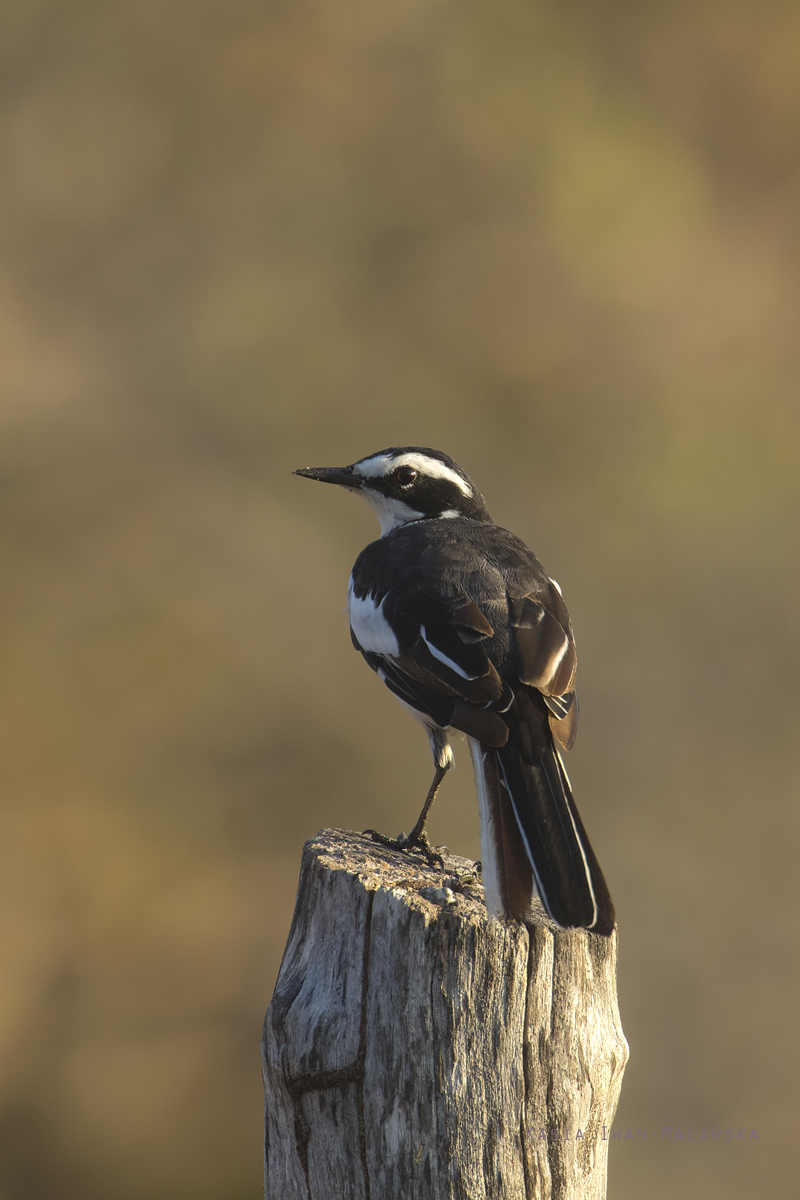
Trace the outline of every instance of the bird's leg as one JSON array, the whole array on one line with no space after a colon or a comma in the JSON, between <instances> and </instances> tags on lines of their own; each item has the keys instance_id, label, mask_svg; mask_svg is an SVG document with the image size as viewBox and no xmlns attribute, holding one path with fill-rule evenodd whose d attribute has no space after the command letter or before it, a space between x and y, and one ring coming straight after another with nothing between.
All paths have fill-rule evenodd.
<instances>
[{"instance_id":1,"label":"bird's leg","mask_svg":"<svg viewBox=\"0 0 800 1200\"><path fill-rule=\"evenodd\" d=\"M408 836L402 835L396 839L391 839L373 830L364 830L377 842L399 850L419 848L430 864L444 867L443 857L432 846L425 830L425 825L439 787L453 760L449 759L442 765L437 763L434 777L417 822Z\"/></svg>"},{"instance_id":2,"label":"bird's leg","mask_svg":"<svg viewBox=\"0 0 800 1200\"><path fill-rule=\"evenodd\" d=\"M408 838L409 845L419 845L430 852L431 848L425 829L428 816L438 790L451 764L447 763L444 767L437 764L434 777L419 817Z\"/></svg>"}]
</instances>

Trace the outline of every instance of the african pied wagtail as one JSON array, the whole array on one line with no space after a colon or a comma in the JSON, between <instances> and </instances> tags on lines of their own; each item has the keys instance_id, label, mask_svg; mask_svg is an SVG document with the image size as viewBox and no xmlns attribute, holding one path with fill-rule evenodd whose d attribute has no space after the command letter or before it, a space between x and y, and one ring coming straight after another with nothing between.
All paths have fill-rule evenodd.
<instances>
[{"instance_id":1,"label":"african pied wagtail","mask_svg":"<svg viewBox=\"0 0 800 1200\"><path fill-rule=\"evenodd\" d=\"M382 536L359 555L350 578L348 602L352 642L386 686L427 728L436 768L433 782L413 834L390 844L431 849L423 828L437 790L453 759L447 730L460 730L467 736L473 760L480 808L483 878L489 912L522 919L537 893L550 917L562 927L581 927L610 936L616 919L608 889L576 808L560 751L571 749L577 732L576 651L569 617L560 590L522 540L493 523L481 494L453 460L439 451L417 447L392 447L343 468L303 468L294 473L356 491L368 501L380 522Z\"/></svg>"}]
</instances>

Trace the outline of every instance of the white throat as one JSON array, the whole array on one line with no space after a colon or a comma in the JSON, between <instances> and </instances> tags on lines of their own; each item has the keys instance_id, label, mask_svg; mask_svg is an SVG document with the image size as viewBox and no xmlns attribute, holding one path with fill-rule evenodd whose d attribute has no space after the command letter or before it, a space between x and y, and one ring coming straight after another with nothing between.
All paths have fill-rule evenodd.
<instances>
[{"instance_id":1,"label":"white throat","mask_svg":"<svg viewBox=\"0 0 800 1200\"><path fill-rule=\"evenodd\" d=\"M381 530L381 536L385 536L397 528L405 524L422 519L426 514L412 508L400 500L388 497L365 488L360 493L367 501L378 519Z\"/></svg>"}]
</instances>

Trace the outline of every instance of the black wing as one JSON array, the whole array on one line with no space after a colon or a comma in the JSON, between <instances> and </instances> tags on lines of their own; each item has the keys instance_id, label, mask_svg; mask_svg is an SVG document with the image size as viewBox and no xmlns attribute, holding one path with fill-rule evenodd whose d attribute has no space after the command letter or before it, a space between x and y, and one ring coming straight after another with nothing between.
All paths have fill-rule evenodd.
<instances>
[{"instance_id":1,"label":"black wing","mask_svg":"<svg viewBox=\"0 0 800 1200\"><path fill-rule=\"evenodd\" d=\"M504 718L519 687L535 689L548 707L551 732L563 749L570 749L576 737L578 708L574 688L577 661L571 623L560 592L543 570L535 556L518 538L497 526L457 520L444 520L405 527L367 547L353 568L353 595L359 600L370 599L394 637L396 652L387 653L385 636L374 637L374 629L350 626L353 643L390 689L407 704L442 727L452 727L495 747L505 744L509 728ZM442 590L431 587L434 579Z\"/></svg>"},{"instance_id":2,"label":"black wing","mask_svg":"<svg viewBox=\"0 0 800 1200\"><path fill-rule=\"evenodd\" d=\"M511 642L517 675L520 682L539 691L543 696L550 715L549 723L555 739L564 750L572 749L577 733L578 707L575 686L577 670L577 654L569 616L559 589L548 579L523 596L509 596L509 617L511 629Z\"/></svg>"},{"instance_id":3,"label":"black wing","mask_svg":"<svg viewBox=\"0 0 800 1200\"><path fill-rule=\"evenodd\" d=\"M508 738L508 727L502 717L513 701L513 690L500 676L488 653L494 630L476 603L449 602L440 596L422 592L398 596L390 592L381 601L382 616L396 635L399 653L391 655L362 646L351 626L353 644L394 694L405 703L443 728L453 727L493 747L502 746Z\"/></svg>"}]
</instances>

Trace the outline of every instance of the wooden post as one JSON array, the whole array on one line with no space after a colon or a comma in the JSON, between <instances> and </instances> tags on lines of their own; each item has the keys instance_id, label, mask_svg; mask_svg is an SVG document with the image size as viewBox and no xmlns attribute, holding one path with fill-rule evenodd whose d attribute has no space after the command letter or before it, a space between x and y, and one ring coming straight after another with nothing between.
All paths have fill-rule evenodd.
<instances>
[{"instance_id":1,"label":"wooden post","mask_svg":"<svg viewBox=\"0 0 800 1200\"><path fill-rule=\"evenodd\" d=\"M266 1098L266 1198L273 1200L601 1200L606 1196L607 1140L628 1055L616 1001L616 939L556 928L539 909L528 924L490 921L472 862L449 855L444 876L417 855L395 852L362 835L326 829L305 845L295 912L275 991L266 1017L262 1050Z\"/></svg>"}]
</instances>

